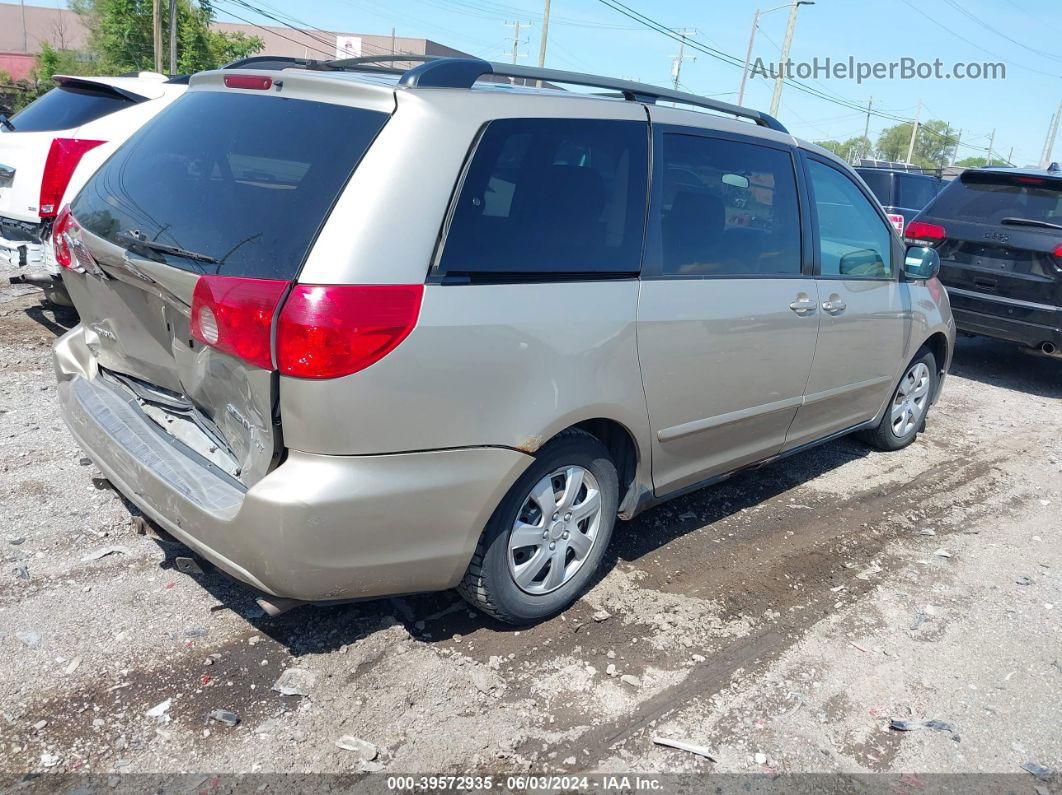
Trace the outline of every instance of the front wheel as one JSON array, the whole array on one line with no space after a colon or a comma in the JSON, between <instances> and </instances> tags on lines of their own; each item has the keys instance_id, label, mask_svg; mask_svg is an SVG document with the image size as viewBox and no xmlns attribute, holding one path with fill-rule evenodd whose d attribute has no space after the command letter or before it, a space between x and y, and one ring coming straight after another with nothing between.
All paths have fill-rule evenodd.
<instances>
[{"instance_id":1,"label":"front wheel","mask_svg":"<svg viewBox=\"0 0 1062 795\"><path fill-rule=\"evenodd\" d=\"M904 373L894 391L892 397L878 426L863 433L863 439L876 449L888 451L898 450L912 443L923 426L937 385L938 373L935 358L929 350L921 348Z\"/></svg>"},{"instance_id":2,"label":"front wheel","mask_svg":"<svg viewBox=\"0 0 1062 795\"><path fill-rule=\"evenodd\" d=\"M535 461L511 488L489 521L464 578L457 591L475 607L507 623L524 624L544 619L566 608L578 598L593 579L603 559L617 515L619 477L606 449L596 437L574 428L557 436L541 448Z\"/></svg>"}]
</instances>

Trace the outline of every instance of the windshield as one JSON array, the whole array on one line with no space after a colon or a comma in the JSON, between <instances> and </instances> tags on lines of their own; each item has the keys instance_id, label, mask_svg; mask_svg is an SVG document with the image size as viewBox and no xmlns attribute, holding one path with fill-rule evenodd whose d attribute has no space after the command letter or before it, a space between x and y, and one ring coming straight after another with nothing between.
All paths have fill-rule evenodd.
<instances>
[{"instance_id":1,"label":"windshield","mask_svg":"<svg viewBox=\"0 0 1062 795\"><path fill-rule=\"evenodd\" d=\"M388 117L385 113L327 103L217 91L191 91L149 123L104 164L72 203L73 214L87 230L127 249L133 239L154 242L153 255L173 266L187 270L253 278L294 279L314 237L352 171ZM180 248L196 256L181 256Z\"/></svg>"},{"instance_id":2,"label":"windshield","mask_svg":"<svg viewBox=\"0 0 1062 795\"><path fill-rule=\"evenodd\" d=\"M52 89L9 119L17 132L55 131L73 129L109 114L136 104L133 99L104 89L98 89L83 85L64 85Z\"/></svg>"},{"instance_id":3,"label":"windshield","mask_svg":"<svg viewBox=\"0 0 1062 795\"><path fill-rule=\"evenodd\" d=\"M926 210L926 214L939 218L987 224L998 224L1005 218L1020 218L1062 225L1062 181L1022 177L1015 175L968 172L950 184ZM1021 182L1022 179L1029 179L1030 183Z\"/></svg>"}]
</instances>

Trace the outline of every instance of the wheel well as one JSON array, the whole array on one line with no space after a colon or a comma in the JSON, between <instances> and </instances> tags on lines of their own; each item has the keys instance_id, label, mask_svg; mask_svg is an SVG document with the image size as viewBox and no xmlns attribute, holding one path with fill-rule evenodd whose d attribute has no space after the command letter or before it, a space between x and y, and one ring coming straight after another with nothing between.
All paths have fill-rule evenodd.
<instances>
[{"instance_id":1,"label":"wheel well","mask_svg":"<svg viewBox=\"0 0 1062 795\"><path fill-rule=\"evenodd\" d=\"M616 467L620 489L618 504L622 511L626 506L626 500L631 493L637 469L638 458L637 447L631 434L625 427L616 421L604 418L596 418L577 423L573 426L593 435L607 448Z\"/></svg>"},{"instance_id":2,"label":"wheel well","mask_svg":"<svg viewBox=\"0 0 1062 795\"><path fill-rule=\"evenodd\" d=\"M936 332L927 339L924 345L934 356L938 367L938 373L942 371L946 365L948 346L946 336L940 332Z\"/></svg>"}]
</instances>

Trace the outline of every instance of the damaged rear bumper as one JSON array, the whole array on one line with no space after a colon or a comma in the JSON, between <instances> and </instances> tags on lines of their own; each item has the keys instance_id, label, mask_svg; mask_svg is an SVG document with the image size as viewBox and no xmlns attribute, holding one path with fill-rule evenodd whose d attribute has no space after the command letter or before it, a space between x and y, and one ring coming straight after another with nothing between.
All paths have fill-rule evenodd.
<instances>
[{"instance_id":1,"label":"damaged rear bumper","mask_svg":"<svg viewBox=\"0 0 1062 795\"><path fill-rule=\"evenodd\" d=\"M514 481L534 459L512 449L486 447L371 456L335 456L289 451L285 461L248 489L185 447L150 420L128 392L100 377L80 325L58 340L54 353L62 415L76 440L116 488L163 528L230 575L269 595L306 601L357 599L450 588L460 582L486 521Z\"/></svg>"}]
</instances>

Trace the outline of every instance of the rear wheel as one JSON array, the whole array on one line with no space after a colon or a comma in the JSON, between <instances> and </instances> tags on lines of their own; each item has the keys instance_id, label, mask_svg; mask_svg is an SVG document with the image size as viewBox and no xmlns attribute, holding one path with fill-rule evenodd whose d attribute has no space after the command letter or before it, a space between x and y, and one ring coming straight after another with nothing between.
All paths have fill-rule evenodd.
<instances>
[{"instance_id":1,"label":"rear wheel","mask_svg":"<svg viewBox=\"0 0 1062 795\"><path fill-rule=\"evenodd\" d=\"M925 348L921 348L902 376L878 426L862 434L862 438L873 447L887 451L898 450L912 443L923 426L937 385L937 366L934 355Z\"/></svg>"},{"instance_id":2,"label":"rear wheel","mask_svg":"<svg viewBox=\"0 0 1062 795\"><path fill-rule=\"evenodd\" d=\"M535 462L514 484L489 521L458 591L467 601L492 616L508 623L523 624L543 619L564 609L577 599L593 579L604 556L616 518L618 499L618 475L606 449L596 437L574 428L557 436L539 450Z\"/></svg>"}]
</instances>

